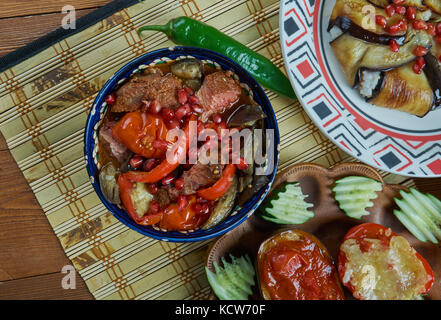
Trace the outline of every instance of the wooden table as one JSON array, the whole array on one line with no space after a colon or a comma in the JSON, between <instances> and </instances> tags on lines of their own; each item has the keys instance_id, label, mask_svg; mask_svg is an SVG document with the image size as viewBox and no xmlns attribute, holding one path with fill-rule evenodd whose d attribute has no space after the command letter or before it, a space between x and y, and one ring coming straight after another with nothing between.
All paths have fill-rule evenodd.
<instances>
[{"instance_id":1,"label":"wooden table","mask_svg":"<svg viewBox=\"0 0 441 320\"><path fill-rule=\"evenodd\" d=\"M7 148L4 138L0 134L0 189L2 193L0 200L0 299L93 299L82 279L78 275L76 280L77 290L64 290L61 285L61 280L65 275L60 272L63 266L70 264L44 214ZM61 10L64 5L75 4L78 18L105 4L110 0L77 0L73 1L53 0L1 0L0 5L0 29L2 33L0 40L0 57L52 31L60 26L62 18ZM441 199L441 179L419 179L416 183L421 191L430 192Z\"/></svg>"}]
</instances>

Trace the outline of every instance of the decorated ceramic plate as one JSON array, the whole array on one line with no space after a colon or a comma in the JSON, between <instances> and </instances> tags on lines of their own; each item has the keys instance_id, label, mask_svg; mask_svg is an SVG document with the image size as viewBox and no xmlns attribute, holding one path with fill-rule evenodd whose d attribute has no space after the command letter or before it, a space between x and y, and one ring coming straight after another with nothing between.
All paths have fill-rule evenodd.
<instances>
[{"instance_id":1,"label":"decorated ceramic plate","mask_svg":"<svg viewBox=\"0 0 441 320\"><path fill-rule=\"evenodd\" d=\"M402 175L416 177L441 177L441 126L439 120L441 116L441 109L434 110L423 116L418 116L408 113L376 106L361 96L359 90L350 85L329 43L337 36L328 30L329 20L337 0L281 0L280 32L283 55L289 78L305 110L318 127L337 145L345 151L363 162L382 170Z\"/></svg>"}]
</instances>

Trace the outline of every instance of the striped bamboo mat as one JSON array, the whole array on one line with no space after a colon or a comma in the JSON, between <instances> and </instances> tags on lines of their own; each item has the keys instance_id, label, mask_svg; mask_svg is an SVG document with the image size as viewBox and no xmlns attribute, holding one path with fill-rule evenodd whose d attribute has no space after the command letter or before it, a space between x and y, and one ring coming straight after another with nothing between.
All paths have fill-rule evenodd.
<instances>
[{"instance_id":1,"label":"striped bamboo mat","mask_svg":"<svg viewBox=\"0 0 441 320\"><path fill-rule=\"evenodd\" d=\"M32 188L63 248L96 299L199 299L207 297L209 291L203 268L208 242L181 244L160 242L143 236L121 224L107 211L94 192L87 175L83 153L83 134L88 111L98 91L113 73L132 59L148 51L174 45L161 33L152 33L142 40L135 30L144 24L163 24L173 17L187 15L207 22L271 59L279 67L283 67L278 26L279 0L151 0L141 2L114 14L91 27L55 44L44 51L0 74L0 129L16 162ZM271 92L267 92L276 113L281 133L281 169L291 164L308 161L328 166L352 159L335 146L315 127L298 102L282 98ZM385 173L386 182L411 185L413 181Z\"/></svg>"}]
</instances>

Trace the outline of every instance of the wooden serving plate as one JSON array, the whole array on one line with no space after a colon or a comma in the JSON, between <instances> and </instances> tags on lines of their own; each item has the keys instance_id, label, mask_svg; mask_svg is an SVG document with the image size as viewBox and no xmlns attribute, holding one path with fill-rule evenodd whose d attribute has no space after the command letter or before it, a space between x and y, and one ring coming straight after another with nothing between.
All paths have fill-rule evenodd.
<instances>
[{"instance_id":1,"label":"wooden serving plate","mask_svg":"<svg viewBox=\"0 0 441 320\"><path fill-rule=\"evenodd\" d=\"M279 225L268 222L255 215L252 216L238 227L222 236L210 247L206 261L206 266L214 272L213 261L220 263L220 257L227 257L229 253L238 256L247 253L253 261L256 261L258 248L263 241L279 231L290 229L298 229L312 233L324 244L335 261L338 253L338 249L345 234L353 226L367 222L377 223L390 228L396 233L405 237L410 243L430 264L434 271L435 277L435 283L425 299L441 300L441 245L435 245L429 242L423 243L410 234L407 230L395 217L392 212L396 206L392 198L399 196L399 190L407 190L404 186L386 184L379 173L372 167L357 163L343 163L329 169L319 165L306 163L292 166L277 175L270 192L285 182L299 182L303 193L308 196L305 200L314 205L312 209L315 213L314 217L305 223L298 225ZM338 207L331 190L335 180L352 175L363 176L374 179L383 183L383 190L373 202L374 206L367 209L371 214L358 220L347 217ZM261 299L257 286L251 299ZM347 298L352 298L350 292L346 291Z\"/></svg>"}]
</instances>

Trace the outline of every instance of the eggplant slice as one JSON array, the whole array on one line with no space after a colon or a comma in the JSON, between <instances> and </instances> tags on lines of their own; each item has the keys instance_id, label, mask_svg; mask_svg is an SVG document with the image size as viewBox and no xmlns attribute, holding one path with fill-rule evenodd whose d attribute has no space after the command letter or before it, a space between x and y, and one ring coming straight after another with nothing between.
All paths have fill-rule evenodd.
<instances>
[{"instance_id":1,"label":"eggplant slice","mask_svg":"<svg viewBox=\"0 0 441 320\"><path fill-rule=\"evenodd\" d=\"M228 190L227 190L226 194L219 199L210 216L206 222L202 225L201 229L206 230L211 228L215 226L224 220L231 212L234 206L235 201L237 193L238 185L238 180L235 174L232 184Z\"/></svg>"},{"instance_id":2,"label":"eggplant slice","mask_svg":"<svg viewBox=\"0 0 441 320\"><path fill-rule=\"evenodd\" d=\"M439 0L425 0L424 2L426 6L436 13L441 15L441 1Z\"/></svg>"},{"instance_id":3,"label":"eggplant slice","mask_svg":"<svg viewBox=\"0 0 441 320\"><path fill-rule=\"evenodd\" d=\"M405 35L397 36L386 34L378 34L365 29L364 29L355 23L351 21L348 17L344 16L338 16L329 26L329 30L335 26L341 29L343 33L347 33L352 36L356 38L370 43L374 43L384 45L389 45L391 40L395 40L401 47L404 43L405 39Z\"/></svg>"},{"instance_id":4,"label":"eggplant slice","mask_svg":"<svg viewBox=\"0 0 441 320\"><path fill-rule=\"evenodd\" d=\"M337 0L332 12L330 19L330 27L334 25L337 18L340 17L346 17L361 28L365 29L370 26L373 28L368 31L381 35L388 34L385 29L375 23L375 21L369 21L370 13L369 8L373 6L369 1L365 0ZM397 23L400 18L401 20L401 15L395 15L387 19L389 25ZM371 12L375 15L382 15L387 17L384 9L374 7L375 12ZM407 32L404 31L397 34L398 35L403 35Z\"/></svg>"},{"instance_id":5,"label":"eggplant slice","mask_svg":"<svg viewBox=\"0 0 441 320\"><path fill-rule=\"evenodd\" d=\"M437 58L430 53L425 56L426 66L423 70L425 75L426 76L431 87L433 92L434 100L433 106L433 110L438 109L441 105L441 66Z\"/></svg>"},{"instance_id":6,"label":"eggplant slice","mask_svg":"<svg viewBox=\"0 0 441 320\"><path fill-rule=\"evenodd\" d=\"M370 102L375 105L405 112L421 117L428 113L430 111L433 104L433 91L427 77L426 77L424 73L416 74L412 69L412 64L408 64L405 66L386 72L381 90L378 93Z\"/></svg>"},{"instance_id":7,"label":"eggplant slice","mask_svg":"<svg viewBox=\"0 0 441 320\"><path fill-rule=\"evenodd\" d=\"M354 88L358 83L358 75L360 67L360 63L362 60L368 49L374 45L355 38L348 34L343 34L331 42L331 46L336 57L340 64L348 82Z\"/></svg>"},{"instance_id":8,"label":"eggplant slice","mask_svg":"<svg viewBox=\"0 0 441 320\"><path fill-rule=\"evenodd\" d=\"M390 2L389 0L368 0L369 2L378 7L384 8L391 3Z\"/></svg>"},{"instance_id":9,"label":"eggplant slice","mask_svg":"<svg viewBox=\"0 0 441 320\"><path fill-rule=\"evenodd\" d=\"M413 52L417 46L423 46L430 49L432 44L432 38L425 32L420 32L410 31L410 35L407 42L401 47L399 52L395 53L390 50L389 46L378 45L366 42L353 37L348 34L342 34L334 40L330 44L339 62L348 81L351 86L356 86L359 81L359 76L360 69L365 69L379 71L386 71L394 69L413 62L416 58Z\"/></svg>"}]
</instances>

